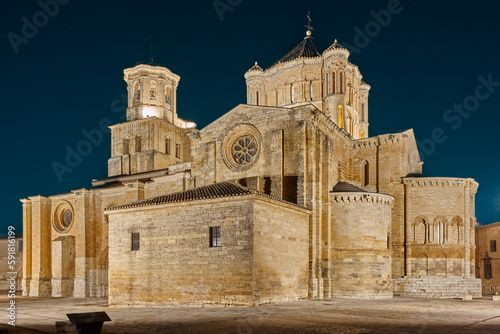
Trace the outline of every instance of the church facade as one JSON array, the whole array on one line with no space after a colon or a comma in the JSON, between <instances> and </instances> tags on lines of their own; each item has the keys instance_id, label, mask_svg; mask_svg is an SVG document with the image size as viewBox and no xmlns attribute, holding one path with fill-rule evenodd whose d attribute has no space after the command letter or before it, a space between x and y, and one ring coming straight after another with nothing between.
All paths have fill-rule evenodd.
<instances>
[{"instance_id":1,"label":"church facade","mask_svg":"<svg viewBox=\"0 0 500 334\"><path fill-rule=\"evenodd\" d=\"M125 70L128 93L127 122L111 126L112 145L107 179L93 181L92 188L49 197L36 196L22 200L25 253L23 260L23 294L27 296L108 296L110 304L180 304L253 305L302 299L347 298L390 298L394 295L451 298L481 295L481 284L474 274L475 234L475 195L479 185L472 179L422 177L422 166L412 130L369 137L368 99L370 86L364 82L358 67L349 61L349 51L336 42L319 54L309 30L307 36L291 51L265 71L256 63L245 75L247 86L247 103L238 106L202 129L177 117L176 91L180 78L165 67L142 64Z\"/></svg>"}]
</instances>

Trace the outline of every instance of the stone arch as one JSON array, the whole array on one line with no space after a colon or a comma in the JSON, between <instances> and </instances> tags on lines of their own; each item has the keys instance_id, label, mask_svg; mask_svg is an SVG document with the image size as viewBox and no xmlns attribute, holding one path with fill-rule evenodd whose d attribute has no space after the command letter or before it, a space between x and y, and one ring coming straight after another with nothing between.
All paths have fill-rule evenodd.
<instances>
[{"instance_id":1,"label":"stone arch","mask_svg":"<svg viewBox=\"0 0 500 334\"><path fill-rule=\"evenodd\" d=\"M447 243L448 235L447 237L447 232L448 220L443 216L438 216L434 218L433 224L434 234L435 238L434 239L435 243L442 244L443 244Z\"/></svg>"},{"instance_id":2,"label":"stone arch","mask_svg":"<svg viewBox=\"0 0 500 334\"><path fill-rule=\"evenodd\" d=\"M464 226L463 219L459 216L454 216L452 219L452 226L454 226L453 233L453 239L456 240L456 244L463 244L464 242Z\"/></svg>"},{"instance_id":3,"label":"stone arch","mask_svg":"<svg viewBox=\"0 0 500 334\"><path fill-rule=\"evenodd\" d=\"M361 162L360 169L360 173L361 185L366 186L368 186L370 182L370 166L368 161L366 160L365 160Z\"/></svg>"},{"instance_id":4,"label":"stone arch","mask_svg":"<svg viewBox=\"0 0 500 334\"><path fill-rule=\"evenodd\" d=\"M141 85L139 81L136 81L133 86L133 95L134 105L137 105L139 102L141 98Z\"/></svg>"},{"instance_id":5,"label":"stone arch","mask_svg":"<svg viewBox=\"0 0 500 334\"><path fill-rule=\"evenodd\" d=\"M98 255L97 260L97 295L101 297L108 297L108 270L109 266L108 255L108 246L104 246L101 250Z\"/></svg>"},{"instance_id":6,"label":"stone arch","mask_svg":"<svg viewBox=\"0 0 500 334\"><path fill-rule=\"evenodd\" d=\"M447 276L447 258L445 254L441 252L436 255L436 256L434 260L434 270L433 274L437 276Z\"/></svg>"},{"instance_id":7,"label":"stone arch","mask_svg":"<svg viewBox=\"0 0 500 334\"><path fill-rule=\"evenodd\" d=\"M156 81L152 80L150 82L150 90L149 94L150 96L150 100L156 100L157 94L157 85Z\"/></svg>"},{"instance_id":8,"label":"stone arch","mask_svg":"<svg viewBox=\"0 0 500 334\"><path fill-rule=\"evenodd\" d=\"M413 241L417 244L425 244L427 240L426 236L427 234L427 223L425 218L420 216L416 218L415 219L412 225L413 225Z\"/></svg>"},{"instance_id":9,"label":"stone arch","mask_svg":"<svg viewBox=\"0 0 500 334\"><path fill-rule=\"evenodd\" d=\"M423 253L419 253L415 258L414 275L415 276L419 276L423 277L428 275L428 258L427 254Z\"/></svg>"},{"instance_id":10,"label":"stone arch","mask_svg":"<svg viewBox=\"0 0 500 334\"><path fill-rule=\"evenodd\" d=\"M142 133L141 135L140 133L136 135L135 140L135 152L133 153L137 153L142 151Z\"/></svg>"}]
</instances>

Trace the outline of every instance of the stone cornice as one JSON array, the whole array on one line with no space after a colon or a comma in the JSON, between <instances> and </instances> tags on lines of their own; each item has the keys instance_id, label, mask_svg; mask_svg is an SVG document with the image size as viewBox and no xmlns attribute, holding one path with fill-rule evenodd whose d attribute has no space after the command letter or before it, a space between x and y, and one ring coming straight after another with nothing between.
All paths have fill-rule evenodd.
<instances>
[{"instance_id":1,"label":"stone cornice","mask_svg":"<svg viewBox=\"0 0 500 334\"><path fill-rule=\"evenodd\" d=\"M402 179L403 183L408 186L417 187L446 187L459 186L464 188L467 187L471 187L472 192L475 193L478 187L478 183L474 179L468 178L457 178L435 177L407 177Z\"/></svg>"},{"instance_id":2,"label":"stone cornice","mask_svg":"<svg viewBox=\"0 0 500 334\"><path fill-rule=\"evenodd\" d=\"M344 192L346 193L339 192L334 193L330 193L330 201L340 203L367 203L380 204L392 206L394 202L394 197L389 195L382 194L376 193L366 193Z\"/></svg>"},{"instance_id":3,"label":"stone cornice","mask_svg":"<svg viewBox=\"0 0 500 334\"><path fill-rule=\"evenodd\" d=\"M190 132L194 130L193 128L182 128L175 125L171 123L166 120L153 116L154 117L151 117L130 121L109 126L110 129L121 128L125 128L129 130L135 127L144 123L148 123L148 122L157 124L161 126L164 126L172 128L181 132Z\"/></svg>"}]
</instances>

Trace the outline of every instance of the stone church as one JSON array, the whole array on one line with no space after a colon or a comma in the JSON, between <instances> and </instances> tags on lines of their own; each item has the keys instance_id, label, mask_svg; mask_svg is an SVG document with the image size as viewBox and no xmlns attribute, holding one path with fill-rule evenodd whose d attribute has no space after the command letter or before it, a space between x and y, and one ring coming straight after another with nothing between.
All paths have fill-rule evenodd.
<instances>
[{"instance_id":1,"label":"stone church","mask_svg":"<svg viewBox=\"0 0 500 334\"><path fill-rule=\"evenodd\" d=\"M247 104L240 104L202 129L178 117L176 92L180 77L163 66L140 65L124 70L128 91L127 122L111 126L112 145L107 179L92 181L92 188L49 197L38 196L22 199L25 253L23 260L23 295L28 296L109 297L109 305L164 304L255 305L304 299L345 298L384 299L394 295L451 298L481 295L481 282L474 277L475 197L478 185L473 179L424 177L413 131L369 136L369 87L358 67L349 61L349 51L336 41L320 54L309 31L296 47L266 70L256 64L246 72Z\"/></svg>"}]
</instances>

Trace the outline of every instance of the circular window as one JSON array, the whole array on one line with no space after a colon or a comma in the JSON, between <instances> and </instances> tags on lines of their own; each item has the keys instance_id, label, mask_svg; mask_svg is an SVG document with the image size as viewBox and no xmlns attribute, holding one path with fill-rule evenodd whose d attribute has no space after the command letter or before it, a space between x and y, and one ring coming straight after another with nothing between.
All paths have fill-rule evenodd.
<instances>
[{"instance_id":1,"label":"circular window","mask_svg":"<svg viewBox=\"0 0 500 334\"><path fill-rule=\"evenodd\" d=\"M243 124L230 131L226 136L223 142L223 147L222 149L224 161L229 168L234 171L242 171L251 168L257 161L260 155L262 139L260 134L254 126L247 124Z\"/></svg>"},{"instance_id":2,"label":"circular window","mask_svg":"<svg viewBox=\"0 0 500 334\"><path fill-rule=\"evenodd\" d=\"M232 156L234 160L237 164L244 165L252 162L255 157L256 157L257 153L257 141L253 136L249 135L245 135L240 137L233 142L232 149Z\"/></svg>"},{"instance_id":3,"label":"circular window","mask_svg":"<svg viewBox=\"0 0 500 334\"><path fill-rule=\"evenodd\" d=\"M53 226L56 231L60 233L64 233L68 232L71 227L74 220L74 211L72 205L68 201L62 200L56 207L53 213Z\"/></svg>"},{"instance_id":4,"label":"circular window","mask_svg":"<svg viewBox=\"0 0 500 334\"><path fill-rule=\"evenodd\" d=\"M73 215L71 210L67 209L63 211L62 216L61 222L64 227L69 227L71 224L73 219Z\"/></svg>"}]
</instances>

